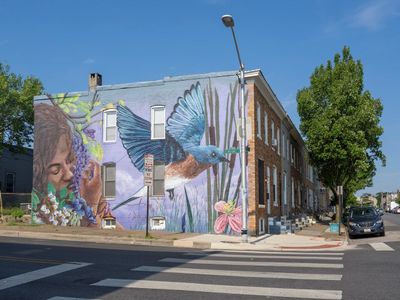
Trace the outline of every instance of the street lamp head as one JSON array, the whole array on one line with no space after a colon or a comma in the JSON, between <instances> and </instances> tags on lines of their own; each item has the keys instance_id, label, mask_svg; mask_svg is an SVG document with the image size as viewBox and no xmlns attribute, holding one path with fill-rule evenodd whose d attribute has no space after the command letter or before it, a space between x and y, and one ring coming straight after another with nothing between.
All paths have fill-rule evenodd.
<instances>
[{"instance_id":1,"label":"street lamp head","mask_svg":"<svg viewBox=\"0 0 400 300\"><path fill-rule=\"evenodd\" d=\"M222 21L226 27L234 27L234 21L232 16L230 15L223 15L221 19L222 19Z\"/></svg>"}]
</instances>

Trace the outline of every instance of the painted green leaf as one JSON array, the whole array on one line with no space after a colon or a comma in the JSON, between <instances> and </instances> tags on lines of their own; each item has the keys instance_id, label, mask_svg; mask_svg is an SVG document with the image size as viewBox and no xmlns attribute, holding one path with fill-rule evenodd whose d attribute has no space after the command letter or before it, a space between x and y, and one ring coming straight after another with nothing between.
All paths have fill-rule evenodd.
<instances>
[{"instance_id":1,"label":"painted green leaf","mask_svg":"<svg viewBox=\"0 0 400 300\"><path fill-rule=\"evenodd\" d=\"M82 139L84 145L85 143L85 145L88 144L88 140L86 135L84 134L81 135Z\"/></svg>"},{"instance_id":2,"label":"painted green leaf","mask_svg":"<svg viewBox=\"0 0 400 300\"><path fill-rule=\"evenodd\" d=\"M61 200L65 198L66 198L68 191L66 187L63 187L60 191L60 198Z\"/></svg>"},{"instance_id":3,"label":"painted green leaf","mask_svg":"<svg viewBox=\"0 0 400 300\"><path fill-rule=\"evenodd\" d=\"M190 232L194 232L193 219L192 211L191 206L189 201L187 192L186 187L184 187L185 193L186 203L186 207L188 216Z\"/></svg>"},{"instance_id":4,"label":"painted green leaf","mask_svg":"<svg viewBox=\"0 0 400 300\"><path fill-rule=\"evenodd\" d=\"M47 187L48 193L49 195L51 192L54 196L56 194L56 190L53 184L49 182L48 185L48 189Z\"/></svg>"},{"instance_id":5,"label":"painted green leaf","mask_svg":"<svg viewBox=\"0 0 400 300\"><path fill-rule=\"evenodd\" d=\"M31 200L32 210L36 211L35 210L37 209L37 205L40 203L40 199L39 198L35 192L32 192Z\"/></svg>"}]
</instances>

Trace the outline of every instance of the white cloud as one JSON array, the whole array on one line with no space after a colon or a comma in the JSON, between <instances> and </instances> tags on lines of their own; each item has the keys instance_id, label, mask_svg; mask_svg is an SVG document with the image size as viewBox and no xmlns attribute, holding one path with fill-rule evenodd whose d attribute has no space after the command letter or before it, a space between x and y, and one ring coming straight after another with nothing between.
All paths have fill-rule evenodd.
<instances>
[{"instance_id":1,"label":"white cloud","mask_svg":"<svg viewBox=\"0 0 400 300\"><path fill-rule=\"evenodd\" d=\"M82 62L85 64L92 64L96 61L92 58L87 58Z\"/></svg>"},{"instance_id":2,"label":"white cloud","mask_svg":"<svg viewBox=\"0 0 400 300\"><path fill-rule=\"evenodd\" d=\"M399 16L398 2L387 0L389 1L373 1L359 8L353 16L349 18L348 24L352 27L364 28L371 31L375 31L381 29L389 19Z\"/></svg>"}]
</instances>

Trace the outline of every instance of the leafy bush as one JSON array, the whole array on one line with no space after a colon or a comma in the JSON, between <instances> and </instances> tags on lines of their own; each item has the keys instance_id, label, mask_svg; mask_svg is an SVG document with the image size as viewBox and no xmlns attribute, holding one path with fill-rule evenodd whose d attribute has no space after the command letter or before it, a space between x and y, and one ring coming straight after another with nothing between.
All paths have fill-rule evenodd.
<instances>
[{"instance_id":1,"label":"leafy bush","mask_svg":"<svg viewBox=\"0 0 400 300\"><path fill-rule=\"evenodd\" d=\"M24 215L24 211L22 209L18 208L12 208L10 214L10 215L14 217L15 219L20 218Z\"/></svg>"}]
</instances>

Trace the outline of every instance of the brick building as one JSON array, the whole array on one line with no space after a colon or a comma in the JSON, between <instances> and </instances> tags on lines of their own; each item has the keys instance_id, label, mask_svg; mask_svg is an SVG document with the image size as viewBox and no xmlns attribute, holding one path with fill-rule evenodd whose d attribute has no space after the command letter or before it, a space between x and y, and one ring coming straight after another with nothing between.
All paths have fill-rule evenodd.
<instances>
[{"instance_id":1,"label":"brick building","mask_svg":"<svg viewBox=\"0 0 400 300\"><path fill-rule=\"evenodd\" d=\"M230 234L239 234L241 229L240 164L237 148L239 143L236 124L239 124L239 87L236 72L220 72L185 76L168 77L157 81L112 85L102 85L102 77L98 74L90 74L88 91L35 97L34 194L33 198L34 217L40 222L51 222L55 225L99 225L98 217L105 211L112 211L119 224L127 229L144 229L146 222L146 196L144 184L144 156L150 154L154 159L154 169L150 201L150 224L162 224L152 229L172 231L211 232ZM268 216L291 217L308 208L313 209L317 208L314 177L308 163L305 145L299 133L259 69L246 72L246 85L247 133L250 150L247 155L249 232L252 236L266 233ZM98 175L98 199L92 199L93 193L86 194L84 185ZM55 203L63 203L62 212L53 213L52 209L44 209L49 193ZM52 166L51 173L42 169L47 165ZM63 215L66 211L68 216L78 216L79 221ZM81 208L81 212L75 213L75 207ZM65 178L59 179L61 170Z\"/></svg>"}]
</instances>

